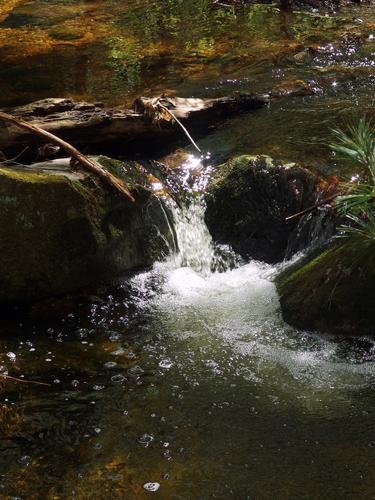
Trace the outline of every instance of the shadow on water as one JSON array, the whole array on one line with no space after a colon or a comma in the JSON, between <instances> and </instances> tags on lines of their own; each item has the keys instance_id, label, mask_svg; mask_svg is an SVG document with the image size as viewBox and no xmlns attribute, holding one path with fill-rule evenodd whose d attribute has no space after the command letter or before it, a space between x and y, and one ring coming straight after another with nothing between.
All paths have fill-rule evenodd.
<instances>
[{"instance_id":1,"label":"shadow on water","mask_svg":"<svg viewBox=\"0 0 375 500\"><path fill-rule=\"evenodd\" d=\"M159 498L268 498L277 490L279 498L333 498L352 497L371 498L375 457L372 427L374 402L374 375L375 345L370 339L355 340L324 337L294 330L283 323L272 277L276 269L258 262L240 265L222 273L211 273L212 243L202 221L202 207L191 205L187 218L180 218L177 223L181 253L149 270L120 281L114 288L92 295L89 301L76 298L75 309L63 311L51 319L9 326L2 336L0 370L21 378L48 382L52 386L44 387L7 381L1 386L2 436L0 454L0 487L6 497L37 498L148 498L142 485L156 481L161 487L154 495Z\"/></svg>"}]
</instances>

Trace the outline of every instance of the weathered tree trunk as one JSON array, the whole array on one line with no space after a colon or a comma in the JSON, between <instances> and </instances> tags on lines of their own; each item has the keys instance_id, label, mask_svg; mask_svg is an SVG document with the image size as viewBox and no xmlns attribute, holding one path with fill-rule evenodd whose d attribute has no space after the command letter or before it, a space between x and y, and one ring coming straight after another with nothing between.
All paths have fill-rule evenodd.
<instances>
[{"instance_id":1,"label":"weathered tree trunk","mask_svg":"<svg viewBox=\"0 0 375 500\"><path fill-rule=\"evenodd\" d=\"M130 110L120 107L107 109L100 104L92 104L65 99L47 99L39 101L7 111L14 116L22 119L31 125L38 127L57 136L75 146L84 146L87 151L94 152L104 146L115 145L117 149L121 148L123 152L140 150L145 152L152 142L159 144L187 138L184 132L172 118L172 114L193 134L200 135L208 130L210 126L223 120L229 116L259 108L269 102L269 95L243 95L213 99L177 98L166 98L152 99L140 98L135 102L134 109ZM40 144L40 139L27 130L21 130L16 126L5 124L0 127L0 151L7 154L13 153L30 144ZM161 113L163 107L172 113ZM158 102L162 106L154 106Z\"/></svg>"}]
</instances>

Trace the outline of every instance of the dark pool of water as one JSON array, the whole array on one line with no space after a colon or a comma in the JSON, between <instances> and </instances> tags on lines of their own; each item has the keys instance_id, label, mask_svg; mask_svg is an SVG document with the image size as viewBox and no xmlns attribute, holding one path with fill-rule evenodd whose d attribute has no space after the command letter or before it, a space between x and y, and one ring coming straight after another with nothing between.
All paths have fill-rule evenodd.
<instances>
[{"instance_id":1,"label":"dark pool of water","mask_svg":"<svg viewBox=\"0 0 375 500\"><path fill-rule=\"evenodd\" d=\"M21 326L1 340L1 371L8 370L10 375L51 383L49 387L5 381L1 391L2 435L0 451L0 486L4 498L146 498L150 495L160 498L271 498L373 498L375 443L373 430L374 408L374 373L375 347L371 340L350 340L326 338L295 331L281 321L276 292L268 277L275 270L255 262L225 273L203 276L191 269L171 264L157 265L155 270L125 280L110 293L94 298L89 305L78 299L72 312L47 321L44 326ZM155 493L145 492L143 485L149 482L158 482L161 488Z\"/></svg>"}]
</instances>

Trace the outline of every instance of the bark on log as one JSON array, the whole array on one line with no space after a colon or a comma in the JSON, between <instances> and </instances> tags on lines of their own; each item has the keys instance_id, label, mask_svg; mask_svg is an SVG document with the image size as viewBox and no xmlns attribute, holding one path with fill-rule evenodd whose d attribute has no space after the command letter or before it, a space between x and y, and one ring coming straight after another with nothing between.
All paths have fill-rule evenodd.
<instances>
[{"instance_id":1,"label":"bark on log","mask_svg":"<svg viewBox=\"0 0 375 500\"><path fill-rule=\"evenodd\" d=\"M75 146L85 146L85 151L96 152L102 147L115 144L117 148L121 147L125 156L128 150L147 149L149 142L170 142L185 136L178 124L174 123L168 112L161 116L152 115L150 108L151 99L138 98L132 110L121 108L106 108L100 104L92 104L65 99L46 99L6 111L28 123L56 135ZM199 136L213 125L232 115L260 108L269 102L269 95L252 95L245 94L215 99L175 98L161 98L157 101L171 111L191 133ZM9 154L29 144L41 144L36 138L26 130L21 131L17 126L0 126L0 151Z\"/></svg>"}]
</instances>

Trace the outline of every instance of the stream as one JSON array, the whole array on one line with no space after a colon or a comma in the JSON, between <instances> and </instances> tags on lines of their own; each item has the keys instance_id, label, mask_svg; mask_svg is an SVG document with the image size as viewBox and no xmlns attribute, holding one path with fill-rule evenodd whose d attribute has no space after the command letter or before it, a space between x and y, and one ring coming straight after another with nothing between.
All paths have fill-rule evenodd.
<instances>
[{"instance_id":1,"label":"stream","mask_svg":"<svg viewBox=\"0 0 375 500\"><path fill-rule=\"evenodd\" d=\"M204 206L198 199L183 210L174 209L179 250L150 269L124 276L107 286L94 287L77 295L35 306L35 320L3 315L0 327L0 374L9 374L26 382L0 381L0 498L9 499L203 499L372 499L375 494L375 342L369 338L342 338L295 330L283 322L273 277L286 263L274 267L257 261L243 262L227 249L217 252L204 222ZM280 13L273 5L255 5L235 12L225 8L212 9L210 1L33 0L19 3L10 15L0 12L0 106L15 105L45 97L66 96L109 104L130 103L138 94L153 95L166 91L180 96L220 96L236 90L261 92L274 88L288 88L300 81L313 81L318 90L314 95L286 98L256 112L241 115L222 124L199 142L200 147L219 159L242 153L263 153L301 163L326 175L341 171L325 144L332 127L364 114L374 115L375 5L350 6L333 15L314 12ZM200 159L190 156L194 169Z\"/></svg>"},{"instance_id":2,"label":"stream","mask_svg":"<svg viewBox=\"0 0 375 500\"><path fill-rule=\"evenodd\" d=\"M77 310L49 321L48 328L19 325L16 338L9 326L1 341L1 372L51 383L51 387L7 382L2 391L3 431L0 452L0 486L5 498L146 498L152 494L159 498L240 498L326 498L373 498L375 443L373 428L375 401L374 380L375 344L369 339L330 338L294 330L283 322L272 277L277 269L259 262L240 263L222 273L211 273L210 268L215 255L211 239L202 219L202 206L194 203L177 221L180 253L146 271L119 281L110 293L91 298L91 304L76 302ZM147 483L157 483L155 492L145 491Z\"/></svg>"}]
</instances>

